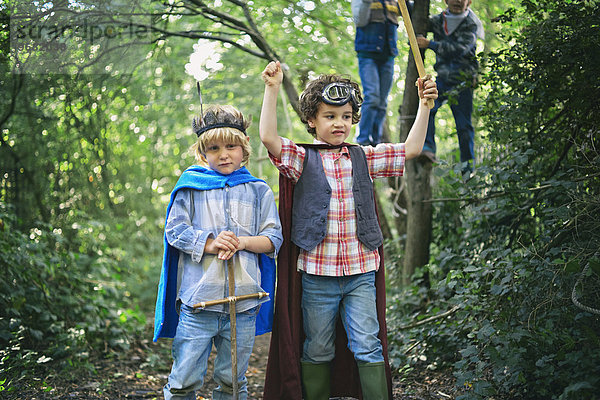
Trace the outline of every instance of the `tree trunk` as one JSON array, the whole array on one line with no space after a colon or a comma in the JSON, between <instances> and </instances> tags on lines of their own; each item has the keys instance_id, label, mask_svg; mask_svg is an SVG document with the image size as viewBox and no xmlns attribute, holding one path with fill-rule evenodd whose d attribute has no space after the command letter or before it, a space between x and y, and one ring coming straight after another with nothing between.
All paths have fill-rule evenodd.
<instances>
[{"instance_id":1,"label":"tree trunk","mask_svg":"<svg viewBox=\"0 0 600 400\"><path fill-rule=\"evenodd\" d=\"M429 264L429 248L431 236L432 210L431 203L422 202L431 198L431 186L430 181L432 166L430 161L423 157L419 157L406 162L405 175L407 187L407 209L405 254L403 264L402 282L405 286L410 285L412 276L417 268ZM419 103L418 94L415 85L418 75L412 52L410 52L407 68L403 101L400 110L401 119L400 130L400 141L404 142L413 124ZM411 16L414 29L416 34L426 34L429 5L429 0L415 0Z\"/></svg>"}]
</instances>

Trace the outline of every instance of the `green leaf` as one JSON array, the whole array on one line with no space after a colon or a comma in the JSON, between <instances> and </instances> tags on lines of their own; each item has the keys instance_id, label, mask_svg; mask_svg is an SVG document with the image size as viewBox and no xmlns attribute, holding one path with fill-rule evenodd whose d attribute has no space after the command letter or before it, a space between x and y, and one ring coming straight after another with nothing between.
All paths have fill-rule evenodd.
<instances>
[{"instance_id":1,"label":"green leaf","mask_svg":"<svg viewBox=\"0 0 600 400\"><path fill-rule=\"evenodd\" d=\"M494 395L496 391L490 383L486 381L477 381L473 383L473 391L477 394L481 396L490 396Z\"/></svg>"},{"instance_id":2,"label":"green leaf","mask_svg":"<svg viewBox=\"0 0 600 400\"><path fill-rule=\"evenodd\" d=\"M460 354L465 358L469 357L478 353L477 347L472 345L471 345L466 348L459 351Z\"/></svg>"},{"instance_id":3,"label":"green leaf","mask_svg":"<svg viewBox=\"0 0 600 400\"><path fill-rule=\"evenodd\" d=\"M574 273L582 271L581 270L579 262L577 260L574 260L567 262L565 266L565 271L570 273Z\"/></svg>"},{"instance_id":4,"label":"green leaf","mask_svg":"<svg viewBox=\"0 0 600 400\"><path fill-rule=\"evenodd\" d=\"M600 260L594 258L590 260L589 263L590 268L595 274L600 275Z\"/></svg>"}]
</instances>

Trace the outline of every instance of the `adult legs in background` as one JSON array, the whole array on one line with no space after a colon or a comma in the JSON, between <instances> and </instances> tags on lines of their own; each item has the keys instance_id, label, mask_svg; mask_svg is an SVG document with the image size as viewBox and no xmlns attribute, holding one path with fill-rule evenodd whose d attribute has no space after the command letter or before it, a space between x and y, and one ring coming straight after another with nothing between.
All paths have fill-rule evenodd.
<instances>
[{"instance_id":1,"label":"adult legs in background","mask_svg":"<svg viewBox=\"0 0 600 400\"><path fill-rule=\"evenodd\" d=\"M450 105L456 126L460 152L460 158L461 162L469 161L474 159L474 130L471 119L472 113L473 91L471 88L465 87L458 92L457 102Z\"/></svg>"},{"instance_id":2,"label":"adult legs in background","mask_svg":"<svg viewBox=\"0 0 600 400\"><path fill-rule=\"evenodd\" d=\"M359 56L359 73L363 89L364 102L361 108L361 119L359 123L359 134L356 140L360 145L378 144L381 140L382 133L387 107L387 99L393 82L394 64L394 58L392 57L382 61Z\"/></svg>"},{"instance_id":3,"label":"adult legs in background","mask_svg":"<svg viewBox=\"0 0 600 400\"><path fill-rule=\"evenodd\" d=\"M427 152L436 153L435 134L435 117L438 109L448 100L455 122L459 145L461 162L465 162L470 163L474 158L474 130L471 119L472 115L473 89L465 85L450 86L444 81L440 79L437 81L438 93L438 99L435 100L435 106L430 112L427 133L425 143L423 148L423 152Z\"/></svg>"},{"instance_id":4,"label":"adult legs in background","mask_svg":"<svg viewBox=\"0 0 600 400\"><path fill-rule=\"evenodd\" d=\"M441 106L445 103L447 99L446 94L447 87L444 81L438 78L436 81L438 92L438 98L435 100L434 107L430 110L428 123L426 137L423 149L423 153L427 152L431 153L432 159L435 154L437 149L435 141L435 117L437 112Z\"/></svg>"}]
</instances>

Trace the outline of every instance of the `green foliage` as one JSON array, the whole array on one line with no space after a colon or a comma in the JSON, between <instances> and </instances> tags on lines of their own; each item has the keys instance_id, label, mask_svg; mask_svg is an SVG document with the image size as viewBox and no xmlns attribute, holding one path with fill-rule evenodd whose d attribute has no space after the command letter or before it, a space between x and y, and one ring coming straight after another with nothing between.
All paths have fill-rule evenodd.
<instances>
[{"instance_id":1,"label":"green foliage","mask_svg":"<svg viewBox=\"0 0 600 400\"><path fill-rule=\"evenodd\" d=\"M142 21L183 37L158 34L120 60L96 58L105 48L103 42L94 54L85 43L72 40L64 45L72 56L71 75L56 73L55 56L33 72L29 64L43 48L30 48L28 53L10 53L9 20L12 12L33 11L32 24L62 15L51 10L55 3L18 4L23 10L0 6L0 92L0 200L15 207L0 210L0 258L6 277L0 284L1 391L8 390L49 364L67 368L84 365L91 352L125 349L153 309L162 253L162 232L166 202L178 175L195 160L188 150L195 138L188 127L193 113L199 111L194 79L184 71L199 32L228 38L216 48L222 68L210 68L210 78L202 81L205 103L231 103L255 120L249 131L254 151L250 171L266 179L277 193L277 177L257 137L263 83L259 76L267 61L249 33L212 21L190 2L141 2L126 6L156 18ZM582 304L599 307L599 199L598 116L600 50L597 1L526 0L503 13L495 26L490 21L516 1L478 0L472 4L486 28L484 71L479 114L489 133L477 141L486 150L474 179L463 185L458 167L451 163L435 167L435 196L456 201L436 202L431 263L416 273L414 287L403 293L395 293L389 309L390 353L395 365L409 371L414 362L427 362L431 368L452 367L466 399L487 397L579 399L593 396L599 384L599 318L572 305L571 289ZM206 2L207 6L245 22L244 3L266 43L289 67L292 81L299 91L314 74L336 71L358 78L349 3L329 0L298 2L276 0L268 2ZM129 15L114 2L82 1L67 5L93 23L109 22L118 11L122 20ZM393 87L388 113L393 130L409 48L401 28L397 66L398 84ZM280 133L299 141L311 141L290 106L279 102ZM451 123L440 125L440 160L455 147ZM402 260L397 238L388 242L388 271ZM437 121L452 119L446 106ZM444 2L432 2L432 12L439 12ZM430 72L433 55L429 52L426 59ZM401 277L389 273L390 283ZM158 366L158 356L147 361ZM427 322L424 318L446 315ZM430 286L418 284L429 278Z\"/></svg>"},{"instance_id":2,"label":"green foliage","mask_svg":"<svg viewBox=\"0 0 600 400\"><path fill-rule=\"evenodd\" d=\"M527 1L520 7L508 10L501 18L506 45L488 55L486 66L489 71L484 83L491 89L482 110L489 133L490 144L475 177L465 185L454 180L455 171L442 172L436 190L436 197L457 200L441 202L435 211L433 261L427 268L433 281L430 291L425 294L413 290L395 298L392 304L399 313L391 322L392 340L400 345L396 365L425 361L432 367L452 366L462 395L458 399L508 398L543 399L587 399L596 396L600 381L600 321L597 314L576 307L571 299L573 293L584 305L600 310L600 275L598 271L600 240L600 154L598 150L598 127L600 123L600 85L595 77L600 76L600 52L598 16L600 5L593 1ZM422 325L400 328L410 320L438 316L447 309L454 312Z\"/></svg>"},{"instance_id":3,"label":"green foliage","mask_svg":"<svg viewBox=\"0 0 600 400\"><path fill-rule=\"evenodd\" d=\"M146 320L138 309L129 309L121 296L122 284L117 277L123 271L109 249L95 236L98 224L90 222L88 226L79 228L78 240L67 240L60 231L41 224L31 229L28 235L15 230L14 214L3 207L0 211L1 230L0 235L0 263L4 275L0 284L0 372L5 381L1 385L8 391L17 384L19 380L33 378L39 369L51 362L58 370L84 365L90 353L103 349L122 351L129 348L131 336L135 335ZM78 251L77 247L86 248L85 252Z\"/></svg>"}]
</instances>

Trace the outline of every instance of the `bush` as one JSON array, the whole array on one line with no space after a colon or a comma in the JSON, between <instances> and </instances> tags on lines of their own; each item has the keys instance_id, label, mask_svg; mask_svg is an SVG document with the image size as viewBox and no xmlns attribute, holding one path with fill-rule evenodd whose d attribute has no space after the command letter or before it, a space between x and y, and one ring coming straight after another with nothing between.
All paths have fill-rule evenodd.
<instances>
[{"instance_id":1,"label":"bush","mask_svg":"<svg viewBox=\"0 0 600 400\"><path fill-rule=\"evenodd\" d=\"M465 185L447 180L436 188L436 196L462 198L460 210L455 203L442 204L435 210L433 260L428 268L434 281L425 297L413 289L408 300L399 296L392 304L398 312L391 324L392 339L401 345L399 364L425 359L430 365L451 367L464 394L459 399L507 398L516 399L588 399L596 396L600 381L600 319L596 313L600 307L600 180L599 128L600 124L600 85L595 77L600 76L600 44L597 40L600 28L595 19L600 11L600 4L588 1L524 0L521 8L510 10L499 20L504 23L506 47L488 56L486 62L489 72L483 84L491 89L483 111L489 133L490 148L475 177ZM410 329L398 329L412 320L435 315L456 306L452 315ZM572 300L573 295L579 303L590 307L579 308ZM457 223L455 228L448 226L448 220Z\"/></svg>"},{"instance_id":2,"label":"bush","mask_svg":"<svg viewBox=\"0 0 600 400\"><path fill-rule=\"evenodd\" d=\"M90 353L99 349L121 351L129 348L131 335L143 327L144 317L138 310L127 309L124 301L123 288L118 285L121 267L93 234L93 223L86 227L78 227L77 240L67 241L60 231L41 225L31 230L28 235L14 229L14 218L8 210L0 208L0 262L4 276L0 283L0 372L4 380L1 390L11 390L20 380L34 377L39 368L53 362L58 370L85 365ZM78 252L80 248L86 248L86 253Z\"/></svg>"}]
</instances>

